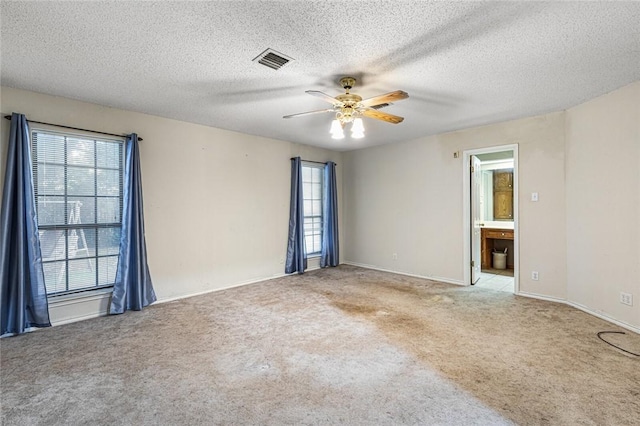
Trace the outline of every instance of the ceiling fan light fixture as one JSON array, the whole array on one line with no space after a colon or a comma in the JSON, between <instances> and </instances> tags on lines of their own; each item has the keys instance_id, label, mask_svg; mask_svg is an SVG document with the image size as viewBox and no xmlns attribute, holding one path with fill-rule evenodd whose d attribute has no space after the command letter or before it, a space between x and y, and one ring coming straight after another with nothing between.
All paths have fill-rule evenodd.
<instances>
[{"instance_id":1,"label":"ceiling fan light fixture","mask_svg":"<svg viewBox=\"0 0 640 426\"><path fill-rule=\"evenodd\" d=\"M372 118L394 124L401 123L405 118L376 110L393 104L392 101L398 101L410 97L406 92L399 90L363 100L361 96L349 92L355 83L354 77L344 77L339 81L346 93L334 97L319 91L311 90L307 90L306 93L320 98L332 104L332 108L289 115L284 116L283 118L289 118L319 113L334 112L335 116L330 128L330 132L333 139L344 139L344 127L350 123L351 138L356 139L364 138L364 127L362 117Z\"/></svg>"},{"instance_id":2,"label":"ceiling fan light fixture","mask_svg":"<svg viewBox=\"0 0 640 426\"><path fill-rule=\"evenodd\" d=\"M336 119L332 121L330 131L331 134L342 132L342 127L339 121L339 120Z\"/></svg>"},{"instance_id":3,"label":"ceiling fan light fixture","mask_svg":"<svg viewBox=\"0 0 640 426\"><path fill-rule=\"evenodd\" d=\"M365 128L364 130L363 120L360 118L356 118L353 122L351 129L352 133L364 133Z\"/></svg>"},{"instance_id":4,"label":"ceiling fan light fixture","mask_svg":"<svg viewBox=\"0 0 640 426\"><path fill-rule=\"evenodd\" d=\"M332 121L330 132L332 136L332 139L343 139L344 137L344 132L341 123L337 119Z\"/></svg>"},{"instance_id":5,"label":"ceiling fan light fixture","mask_svg":"<svg viewBox=\"0 0 640 426\"><path fill-rule=\"evenodd\" d=\"M356 139L360 139L364 137L364 127L363 122L361 118L355 118L351 126L351 138Z\"/></svg>"},{"instance_id":6,"label":"ceiling fan light fixture","mask_svg":"<svg viewBox=\"0 0 640 426\"><path fill-rule=\"evenodd\" d=\"M333 133L332 135L332 139L341 140L339 139L344 139L345 136L343 132L338 132L340 133Z\"/></svg>"}]
</instances>

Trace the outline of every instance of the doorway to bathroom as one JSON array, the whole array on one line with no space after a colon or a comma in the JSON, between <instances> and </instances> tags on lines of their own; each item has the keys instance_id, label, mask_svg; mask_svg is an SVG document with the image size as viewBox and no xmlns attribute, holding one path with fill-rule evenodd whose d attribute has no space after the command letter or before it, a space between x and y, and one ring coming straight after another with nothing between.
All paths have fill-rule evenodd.
<instances>
[{"instance_id":1,"label":"doorway to bathroom","mask_svg":"<svg viewBox=\"0 0 640 426\"><path fill-rule=\"evenodd\" d=\"M500 291L518 293L518 196L518 178L517 145L503 146L464 151L464 233L465 237L464 278L465 284Z\"/></svg>"}]
</instances>

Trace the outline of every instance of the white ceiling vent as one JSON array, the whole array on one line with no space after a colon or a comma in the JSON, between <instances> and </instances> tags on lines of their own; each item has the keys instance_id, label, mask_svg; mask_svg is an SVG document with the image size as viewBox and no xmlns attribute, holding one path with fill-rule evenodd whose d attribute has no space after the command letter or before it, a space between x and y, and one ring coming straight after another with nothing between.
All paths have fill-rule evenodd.
<instances>
[{"instance_id":1,"label":"white ceiling vent","mask_svg":"<svg viewBox=\"0 0 640 426\"><path fill-rule=\"evenodd\" d=\"M269 48L252 60L275 70L278 70L288 63L294 59L274 50Z\"/></svg>"}]
</instances>

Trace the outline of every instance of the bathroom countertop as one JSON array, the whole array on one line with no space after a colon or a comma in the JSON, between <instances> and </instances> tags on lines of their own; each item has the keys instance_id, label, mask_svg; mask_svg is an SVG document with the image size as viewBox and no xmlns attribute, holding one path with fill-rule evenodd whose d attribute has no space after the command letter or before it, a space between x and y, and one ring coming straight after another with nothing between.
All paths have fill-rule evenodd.
<instances>
[{"instance_id":1,"label":"bathroom countertop","mask_svg":"<svg viewBox=\"0 0 640 426\"><path fill-rule=\"evenodd\" d=\"M514 228L514 222L512 221L484 221L482 226L481 224L482 229L483 228L502 229L509 229L513 230Z\"/></svg>"}]
</instances>

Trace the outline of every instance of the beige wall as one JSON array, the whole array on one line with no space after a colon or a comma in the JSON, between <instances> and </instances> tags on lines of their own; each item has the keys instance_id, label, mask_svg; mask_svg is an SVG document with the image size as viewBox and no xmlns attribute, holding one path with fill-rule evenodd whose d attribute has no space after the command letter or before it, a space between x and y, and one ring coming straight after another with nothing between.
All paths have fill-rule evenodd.
<instances>
[{"instance_id":1,"label":"beige wall","mask_svg":"<svg viewBox=\"0 0 640 426\"><path fill-rule=\"evenodd\" d=\"M345 153L345 261L459 283L463 283L463 159L453 157L453 152L518 143L519 154L520 272L520 291L563 299L566 295L566 280L564 162L564 112L551 114L423 138L409 142ZM531 192L539 192L540 202L529 202ZM540 273L540 281L529 280L532 269ZM397 260L392 259L393 253L397 253Z\"/></svg>"},{"instance_id":2,"label":"beige wall","mask_svg":"<svg viewBox=\"0 0 640 426\"><path fill-rule=\"evenodd\" d=\"M567 211L568 299L601 314L640 328L640 326L640 94L640 81L628 86L567 110L566 141ZM619 304L620 292L632 293L634 297L634 307Z\"/></svg>"},{"instance_id":3,"label":"beige wall","mask_svg":"<svg viewBox=\"0 0 640 426\"><path fill-rule=\"evenodd\" d=\"M0 119L0 195L3 193L7 152L7 141L9 129L9 121L4 119L4 116L9 114L1 114ZM2 99L4 88L0 85L0 105ZM0 203L1 206L1 200Z\"/></svg>"},{"instance_id":4,"label":"beige wall","mask_svg":"<svg viewBox=\"0 0 640 426\"><path fill-rule=\"evenodd\" d=\"M463 166L461 158L453 159L453 152L518 143L519 151L519 169L520 289L522 293L561 300L636 330L640 327L640 173L640 81L563 112L555 113L423 138L408 142L345 153L345 261L458 283L463 282ZM622 305L619 301L620 292L632 293L635 306ZM539 202L530 202L532 191L539 194ZM539 282L529 278L534 270L539 272Z\"/></svg>"},{"instance_id":5,"label":"beige wall","mask_svg":"<svg viewBox=\"0 0 640 426\"><path fill-rule=\"evenodd\" d=\"M140 145L146 224L146 236L151 274L159 299L178 297L284 274L289 212L290 158L298 155L309 161L336 161L340 204L343 166L340 153L293 143L267 139L239 133L24 91L3 87L1 105L3 115L16 111L24 113L29 119L115 133L137 132L144 140ZM1 152L5 152L9 121L2 120Z\"/></svg>"},{"instance_id":6,"label":"beige wall","mask_svg":"<svg viewBox=\"0 0 640 426\"><path fill-rule=\"evenodd\" d=\"M283 274L289 202L289 157L299 155L311 161L337 161L340 199L341 260L458 283L463 281L463 158L453 159L453 152L504 145L519 144L520 292L563 300L635 328L640 327L640 178L637 164L640 159L640 81L566 111L549 114L340 154L294 143L283 142L3 87L1 113L22 112L32 119L118 133L138 132L143 139L141 150L148 244L151 273L160 299L179 297ZM1 120L0 167L4 167L8 121ZM618 303L620 290L635 295L633 308ZM539 192L539 202L530 202L530 192ZM529 280L533 269L540 273L539 281ZM104 310L104 300L90 301Z\"/></svg>"}]
</instances>

